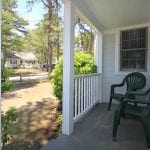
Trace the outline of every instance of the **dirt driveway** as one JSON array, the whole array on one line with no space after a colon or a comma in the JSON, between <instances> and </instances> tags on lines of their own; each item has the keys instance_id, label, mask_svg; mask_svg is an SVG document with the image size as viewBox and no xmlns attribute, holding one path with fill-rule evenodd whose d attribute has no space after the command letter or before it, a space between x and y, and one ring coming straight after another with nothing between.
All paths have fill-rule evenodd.
<instances>
[{"instance_id":1,"label":"dirt driveway","mask_svg":"<svg viewBox=\"0 0 150 150\"><path fill-rule=\"evenodd\" d=\"M4 112L8 110L10 107L14 107L19 108L23 106L29 104L27 103L32 103L33 106L34 104L35 106L36 102L41 102L45 99L49 99L50 98L54 100L56 100L54 96L52 94L52 89L51 85L49 81L44 81L39 83L35 81L29 81L25 83L23 83L17 86L15 90L11 92L9 92L2 94L2 109Z\"/></svg>"},{"instance_id":2,"label":"dirt driveway","mask_svg":"<svg viewBox=\"0 0 150 150\"><path fill-rule=\"evenodd\" d=\"M19 118L18 118L16 123L13 126L13 135L12 142L10 145L11 148L13 143L14 146L15 144L15 149L18 150L21 148L19 147L29 150L29 146L32 150L38 150L44 144L48 142L48 140L54 137L58 134L60 128L61 122L60 115L57 110L58 105L58 101L56 99L52 94L52 88L49 82L49 81L40 82L32 81L28 81L30 82L20 84L16 86L14 91L10 92L8 92L2 95L2 109L5 113L10 107L16 107L20 114Z\"/></svg>"}]
</instances>

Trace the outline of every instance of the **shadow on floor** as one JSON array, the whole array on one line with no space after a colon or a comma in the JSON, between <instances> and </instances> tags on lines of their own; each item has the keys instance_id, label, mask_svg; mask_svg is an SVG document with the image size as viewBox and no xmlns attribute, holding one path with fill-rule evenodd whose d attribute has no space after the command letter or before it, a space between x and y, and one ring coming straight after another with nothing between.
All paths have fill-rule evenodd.
<instances>
[{"instance_id":1,"label":"shadow on floor","mask_svg":"<svg viewBox=\"0 0 150 150\"><path fill-rule=\"evenodd\" d=\"M50 141L43 149L44 150L148 150L146 145L144 133L142 124L138 120L128 119L122 119L120 125L118 129L117 141L115 142L112 141L112 134L113 120L114 110L116 106L117 105L113 105L111 111L107 110L108 105L104 103L100 103L102 104L97 104L83 119L76 123L73 134L69 136L63 135L62 135L55 140Z\"/></svg>"},{"instance_id":2,"label":"shadow on floor","mask_svg":"<svg viewBox=\"0 0 150 150\"><path fill-rule=\"evenodd\" d=\"M18 119L16 123L12 126L13 130L13 132L12 143L9 144L7 150L14 150L12 149L19 150L39 150L43 145L43 144L47 143L49 139L54 138L57 136L60 128L61 122L58 118L59 114L57 110L58 105L58 101L49 98L47 99L43 99L43 101L37 102L36 103L36 104L29 103L19 109L20 114Z\"/></svg>"}]
</instances>

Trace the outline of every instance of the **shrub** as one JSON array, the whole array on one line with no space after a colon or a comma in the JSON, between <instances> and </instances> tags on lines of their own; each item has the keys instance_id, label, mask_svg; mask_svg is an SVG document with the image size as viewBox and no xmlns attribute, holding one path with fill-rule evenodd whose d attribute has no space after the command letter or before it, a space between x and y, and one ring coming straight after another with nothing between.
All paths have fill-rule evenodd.
<instances>
[{"instance_id":1,"label":"shrub","mask_svg":"<svg viewBox=\"0 0 150 150\"><path fill-rule=\"evenodd\" d=\"M2 81L6 81L12 74L12 70L10 69L9 69L2 67Z\"/></svg>"},{"instance_id":2,"label":"shrub","mask_svg":"<svg viewBox=\"0 0 150 150\"><path fill-rule=\"evenodd\" d=\"M74 69L75 75L83 74L96 73L96 65L94 64L94 60L92 56L90 54L83 52L75 52ZM53 84L54 95L60 100L62 99L63 77L63 58L61 58L58 63L57 63L50 76L50 78Z\"/></svg>"},{"instance_id":3,"label":"shrub","mask_svg":"<svg viewBox=\"0 0 150 150\"><path fill-rule=\"evenodd\" d=\"M3 64L2 67L1 75L2 74L1 82L2 80L1 85L1 89L2 93L6 91L9 91L13 89L14 87L14 86L13 82L7 80L9 79L9 78L12 74L12 70L10 69L4 68Z\"/></svg>"},{"instance_id":4,"label":"shrub","mask_svg":"<svg viewBox=\"0 0 150 150\"><path fill-rule=\"evenodd\" d=\"M2 119L1 117L2 121L2 127L1 125L2 136L2 145L3 149L6 149L6 146L10 140L12 136L12 127L13 129L12 125L16 120L18 118L19 114L19 112L13 107L11 108L4 114L2 114Z\"/></svg>"},{"instance_id":5,"label":"shrub","mask_svg":"<svg viewBox=\"0 0 150 150\"><path fill-rule=\"evenodd\" d=\"M6 81L1 83L1 87L2 93L6 91L9 91L13 89L14 87L14 85L12 81Z\"/></svg>"}]
</instances>

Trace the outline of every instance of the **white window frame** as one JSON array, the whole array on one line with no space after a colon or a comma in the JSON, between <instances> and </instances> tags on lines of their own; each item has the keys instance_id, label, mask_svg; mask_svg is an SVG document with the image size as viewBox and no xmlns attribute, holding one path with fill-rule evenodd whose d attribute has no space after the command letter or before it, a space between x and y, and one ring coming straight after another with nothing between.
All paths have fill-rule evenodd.
<instances>
[{"instance_id":1,"label":"white window frame","mask_svg":"<svg viewBox=\"0 0 150 150\"><path fill-rule=\"evenodd\" d=\"M147 70L145 71L140 71L146 75L148 74L149 76L150 72L150 24L141 24L143 25L138 25L130 26L123 28L119 28L115 30L115 73L118 74L122 75L126 75L132 71L121 71L120 68L120 34L122 30L126 30L142 28L147 27L148 29L148 34L147 32L148 37L147 42L148 40L147 47Z\"/></svg>"},{"instance_id":2,"label":"white window frame","mask_svg":"<svg viewBox=\"0 0 150 150\"><path fill-rule=\"evenodd\" d=\"M123 66L120 66L120 70L123 71L132 71L130 70L137 71L143 71L141 72L145 71L143 72L147 71L147 51L148 49L147 44L148 40L148 36L147 33L148 35L147 27L143 27L145 28L140 28L134 29L136 28L125 30L120 31L120 65L122 62L122 58L123 60L121 52L125 51L123 50L130 52L128 51L136 50L137 51L141 49L143 51L144 51L145 58L144 62L145 60L145 64L143 68L138 68L140 69L136 68L131 68L133 69L129 68L123 68ZM144 48L140 49L142 48L136 47L138 48L134 48L128 49L130 48L126 49L122 48L123 43L122 36L123 32L131 32L136 30L140 31L139 30L143 29L144 29L146 33L145 41L146 43L144 44L146 44ZM130 43L130 39L128 39L129 41ZM138 43L138 38L137 41Z\"/></svg>"}]
</instances>

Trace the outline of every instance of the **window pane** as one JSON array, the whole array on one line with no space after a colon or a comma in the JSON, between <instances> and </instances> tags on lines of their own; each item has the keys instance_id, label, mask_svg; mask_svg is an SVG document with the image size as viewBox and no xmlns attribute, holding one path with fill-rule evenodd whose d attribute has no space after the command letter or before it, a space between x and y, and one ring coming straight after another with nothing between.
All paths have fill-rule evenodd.
<instances>
[{"instance_id":1,"label":"window pane","mask_svg":"<svg viewBox=\"0 0 150 150\"><path fill-rule=\"evenodd\" d=\"M122 51L121 54L121 68L124 69L140 69L138 68L143 69L145 68L145 58L146 60L145 55L145 50L130 50L126 51Z\"/></svg>"},{"instance_id":2,"label":"window pane","mask_svg":"<svg viewBox=\"0 0 150 150\"><path fill-rule=\"evenodd\" d=\"M138 48L146 48L146 40L144 39L139 39L138 42Z\"/></svg>"},{"instance_id":3,"label":"window pane","mask_svg":"<svg viewBox=\"0 0 150 150\"><path fill-rule=\"evenodd\" d=\"M130 33L130 40L136 40L138 36L137 31L138 30L133 30L129 31Z\"/></svg>"},{"instance_id":4,"label":"window pane","mask_svg":"<svg viewBox=\"0 0 150 150\"><path fill-rule=\"evenodd\" d=\"M125 31L123 31L122 34L122 40L129 40L129 32Z\"/></svg>"},{"instance_id":5,"label":"window pane","mask_svg":"<svg viewBox=\"0 0 150 150\"><path fill-rule=\"evenodd\" d=\"M145 60L145 50L137 50L136 53L136 58L140 60L140 59Z\"/></svg>"},{"instance_id":6,"label":"window pane","mask_svg":"<svg viewBox=\"0 0 150 150\"><path fill-rule=\"evenodd\" d=\"M142 69L145 68L145 60L138 60L137 63L137 67L138 69Z\"/></svg>"},{"instance_id":7,"label":"window pane","mask_svg":"<svg viewBox=\"0 0 150 150\"><path fill-rule=\"evenodd\" d=\"M139 50L132 50L134 51L129 51L129 56L128 54L129 58L130 59L144 59L145 57L145 51Z\"/></svg>"},{"instance_id":8,"label":"window pane","mask_svg":"<svg viewBox=\"0 0 150 150\"><path fill-rule=\"evenodd\" d=\"M128 51L122 51L121 56L122 54L122 58L123 60L128 59Z\"/></svg>"},{"instance_id":9,"label":"window pane","mask_svg":"<svg viewBox=\"0 0 150 150\"><path fill-rule=\"evenodd\" d=\"M122 61L121 68L123 69L127 69L128 67L128 61L126 60L127 61Z\"/></svg>"},{"instance_id":10,"label":"window pane","mask_svg":"<svg viewBox=\"0 0 150 150\"><path fill-rule=\"evenodd\" d=\"M130 49L134 49L137 48L137 40L131 40L130 43Z\"/></svg>"},{"instance_id":11,"label":"window pane","mask_svg":"<svg viewBox=\"0 0 150 150\"><path fill-rule=\"evenodd\" d=\"M146 28L142 29L139 29L138 32L138 38L146 38Z\"/></svg>"},{"instance_id":12,"label":"window pane","mask_svg":"<svg viewBox=\"0 0 150 150\"><path fill-rule=\"evenodd\" d=\"M136 60L129 60L128 63L128 67L129 69L133 69L136 68Z\"/></svg>"},{"instance_id":13,"label":"window pane","mask_svg":"<svg viewBox=\"0 0 150 150\"><path fill-rule=\"evenodd\" d=\"M122 41L122 49L129 49L130 48L129 45L129 41Z\"/></svg>"}]
</instances>

